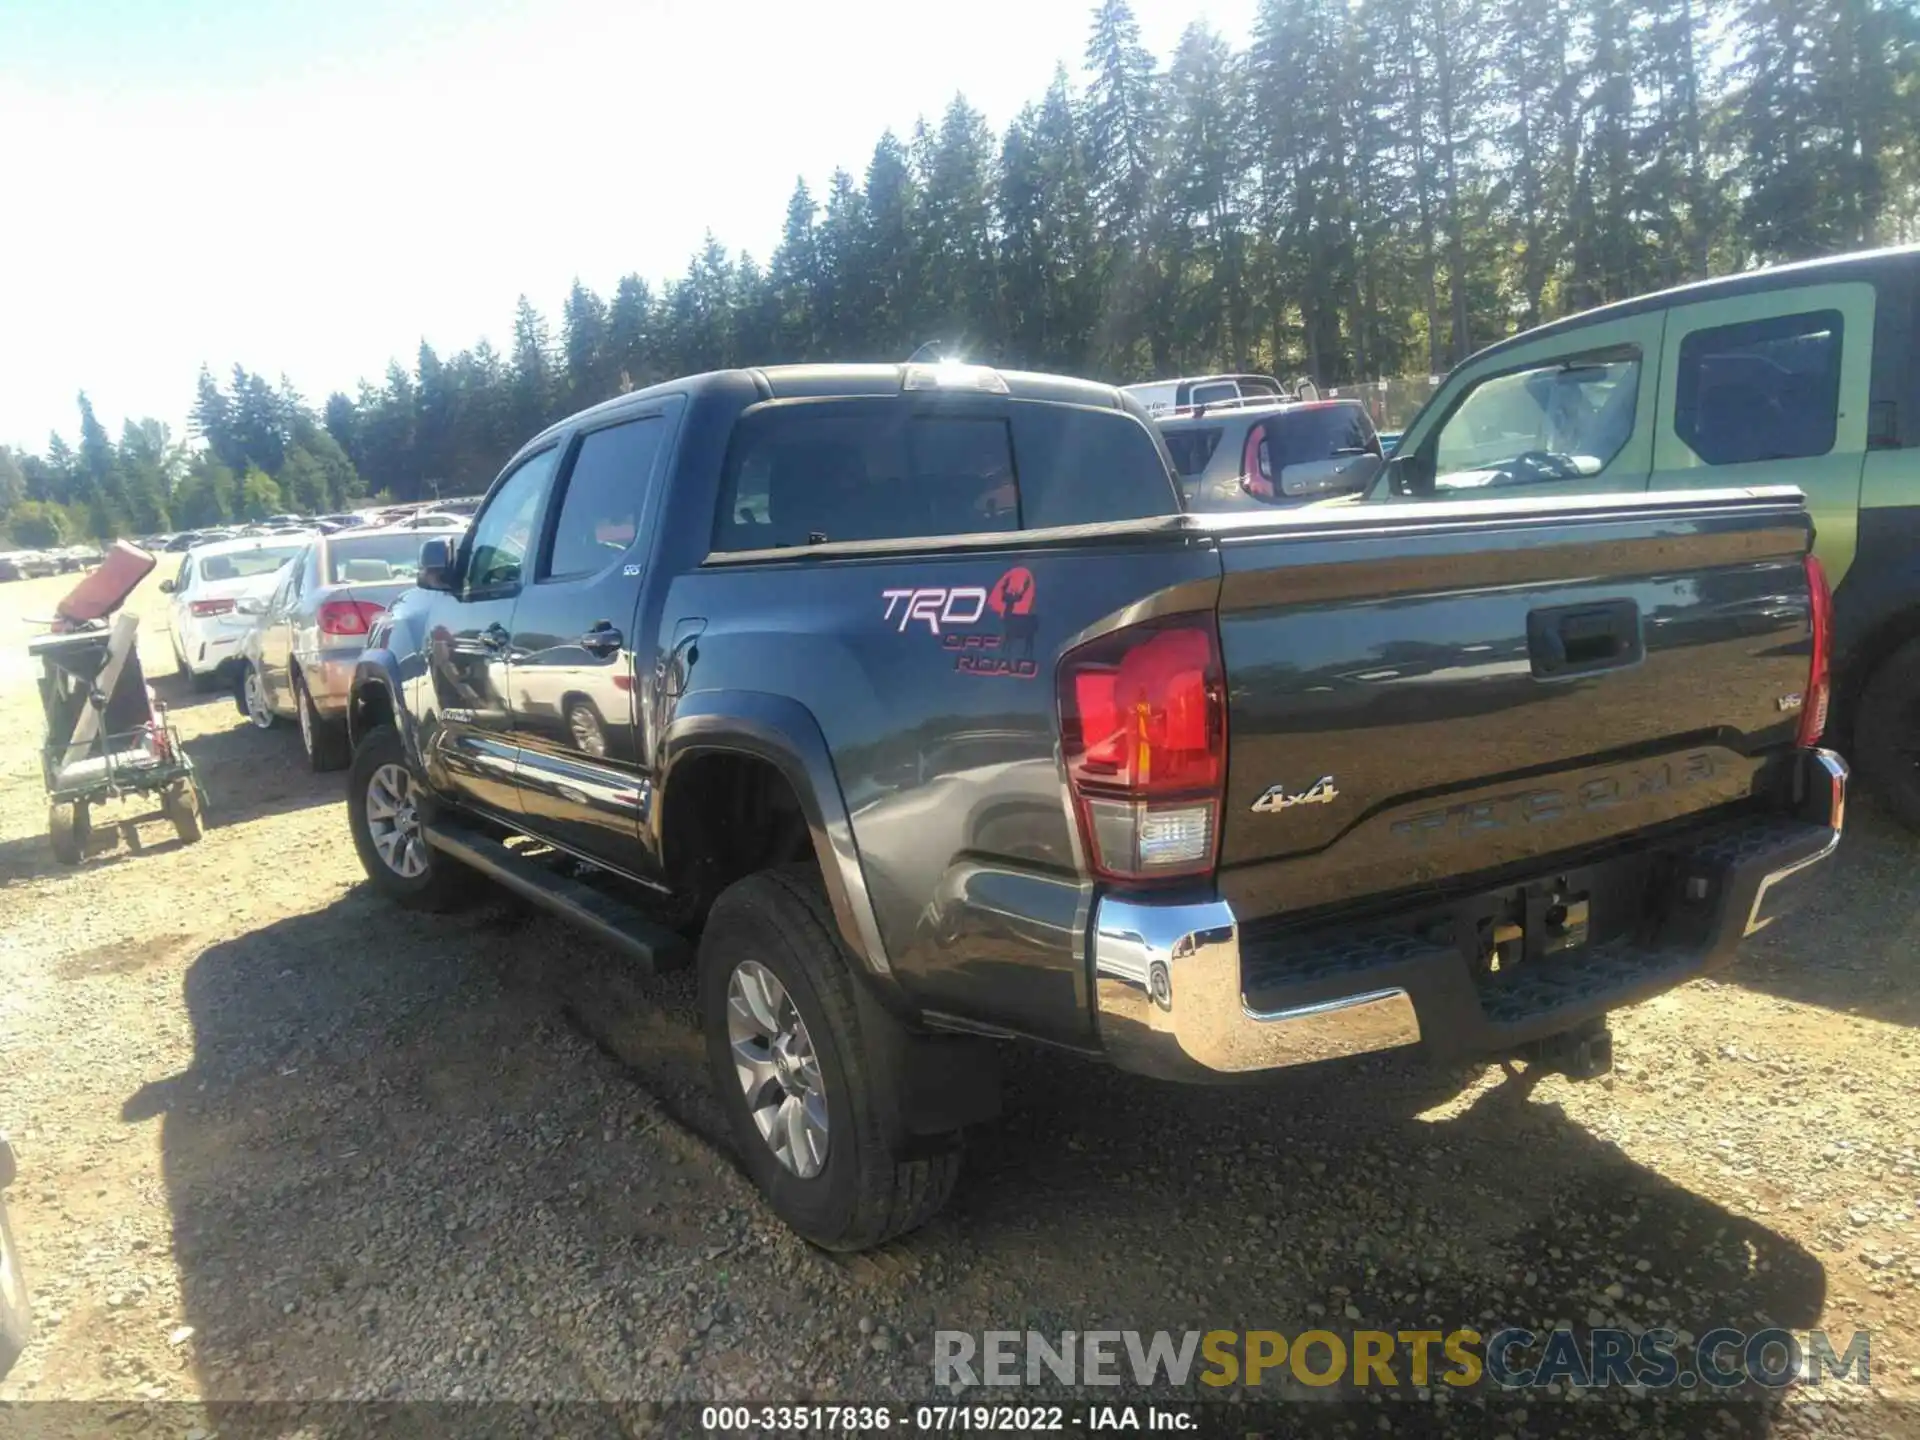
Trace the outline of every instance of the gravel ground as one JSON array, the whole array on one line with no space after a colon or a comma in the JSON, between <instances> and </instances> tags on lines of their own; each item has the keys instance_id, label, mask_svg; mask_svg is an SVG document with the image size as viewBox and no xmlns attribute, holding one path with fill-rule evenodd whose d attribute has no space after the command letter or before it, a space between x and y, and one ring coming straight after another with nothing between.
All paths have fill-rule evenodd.
<instances>
[{"instance_id":1,"label":"gravel ground","mask_svg":"<svg viewBox=\"0 0 1920 1440\"><path fill-rule=\"evenodd\" d=\"M0 1125L14 1137L23 1175L7 1196L41 1327L0 1399L115 1402L72 1413L90 1422L168 1400L169 1433L241 1433L264 1413L228 1401L615 1400L620 1429L649 1428L669 1400L928 1399L933 1329L1441 1328L1567 1322L1872 1330L1874 1384L1762 1399L1626 1407L1557 1395L1455 1395L1450 1404L1295 1406L1267 1429L1336 1418L1351 1432L1920 1435L1920 1310L1920 1000L1910 977L1920 926L1918 846L1862 803L1819 906L1774 927L1724 982L1699 982L1617 1019L1615 1074L1592 1084L1375 1059L1227 1091L1165 1087L1040 1053L1012 1056L1006 1119L977 1134L953 1205L928 1229L871 1256L828 1258L775 1225L731 1163L705 1082L687 977L645 983L560 924L505 903L457 920L398 913L361 888L337 776L306 775L292 733L248 730L228 700L160 682L212 797L205 841L181 848L164 821L97 822L89 863L69 872L48 851L25 617L47 613L68 580L0 587ZM149 675L171 676L162 599L150 585L137 598Z\"/></svg>"}]
</instances>

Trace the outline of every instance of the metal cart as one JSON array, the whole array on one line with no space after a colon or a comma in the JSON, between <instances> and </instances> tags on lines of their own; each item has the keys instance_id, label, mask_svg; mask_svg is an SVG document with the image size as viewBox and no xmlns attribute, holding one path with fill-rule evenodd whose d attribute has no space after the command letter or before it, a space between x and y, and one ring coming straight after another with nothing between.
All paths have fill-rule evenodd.
<instances>
[{"instance_id":1,"label":"metal cart","mask_svg":"<svg viewBox=\"0 0 1920 1440\"><path fill-rule=\"evenodd\" d=\"M52 632L29 641L29 655L40 664L39 687L47 729L41 764L49 800L49 838L58 860L77 865L86 855L94 805L136 793L159 798L159 816L169 821L184 844L201 839L204 796L191 760L144 677L137 652L137 617L114 613L154 564L153 557L123 542L61 602Z\"/></svg>"}]
</instances>

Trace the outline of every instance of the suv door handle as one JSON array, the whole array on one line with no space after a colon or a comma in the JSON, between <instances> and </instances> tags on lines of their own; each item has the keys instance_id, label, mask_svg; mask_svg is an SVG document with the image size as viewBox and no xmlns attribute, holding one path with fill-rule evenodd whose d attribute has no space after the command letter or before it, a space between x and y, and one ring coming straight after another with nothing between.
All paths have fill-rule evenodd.
<instances>
[{"instance_id":1,"label":"suv door handle","mask_svg":"<svg viewBox=\"0 0 1920 1440\"><path fill-rule=\"evenodd\" d=\"M624 635L608 621L603 620L597 623L579 637L577 643L591 654L602 657L611 654L624 644Z\"/></svg>"}]
</instances>

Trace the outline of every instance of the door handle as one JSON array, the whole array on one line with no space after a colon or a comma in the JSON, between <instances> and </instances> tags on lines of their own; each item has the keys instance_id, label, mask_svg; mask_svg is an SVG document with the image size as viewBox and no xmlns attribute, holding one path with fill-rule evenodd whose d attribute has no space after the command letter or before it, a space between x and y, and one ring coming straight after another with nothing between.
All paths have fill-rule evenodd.
<instances>
[{"instance_id":1,"label":"door handle","mask_svg":"<svg viewBox=\"0 0 1920 1440\"><path fill-rule=\"evenodd\" d=\"M596 656L603 657L617 651L624 643L624 635L608 621L597 622L576 641L583 649Z\"/></svg>"},{"instance_id":2,"label":"door handle","mask_svg":"<svg viewBox=\"0 0 1920 1440\"><path fill-rule=\"evenodd\" d=\"M1528 613L1528 638L1532 672L1537 679L1578 675L1633 665L1643 658L1644 652L1639 610L1634 600L1620 600L1591 605L1548 608Z\"/></svg>"}]
</instances>

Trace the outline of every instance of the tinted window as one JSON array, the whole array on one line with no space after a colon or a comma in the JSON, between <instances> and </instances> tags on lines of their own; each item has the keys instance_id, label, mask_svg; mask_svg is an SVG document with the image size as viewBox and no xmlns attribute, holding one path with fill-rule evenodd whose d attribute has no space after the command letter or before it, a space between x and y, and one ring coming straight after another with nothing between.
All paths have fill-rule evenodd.
<instances>
[{"instance_id":1,"label":"tinted window","mask_svg":"<svg viewBox=\"0 0 1920 1440\"><path fill-rule=\"evenodd\" d=\"M1294 410L1260 422L1262 459L1273 474L1287 466L1378 452L1379 447L1370 421L1360 406L1340 404Z\"/></svg>"},{"instance_id":2,"label":"tinted window","mask_svg":"<svg viewBox=\"0 0 1920 1440\"><path fill-rule=\"evenodd\" d=\"M738 428L731 453L717 536L718 548L740 550L829 542L922 537L1017 529L1019 519L1008 425L1003 418L914 414L905 407L822 403L778 407L747 418Z\"/></svg>"},{"instance_id":3,"label":"tinted window","mask_svg":"<svg viewBox=\"0 0 1920 1440\"><path fill-rule=\"evenodd\" d=\"M1146 424L1129 413L1018 401L993 414L934 414L892 402L818 402L772 407L742 420L734 438L716 533L717 549L744 550L849 540L931 537L1135 518L1176 512L1180 508L1167 465Z\"/></svg>"},{"instance_id":4,"label":"tinted window","mask_svg":"<svg viewBox=\"0 0 1920 1440\"><path fill-rule=\"evenodd\" d=\"M1571 359L1490 377L1468 392L1441 427L1434 440L1436 490L1443 491L1577 480L1600 473L1632 436L1640 374L1640 358L1615 353L1607 357Z\"/></svg>"},{"instance_id":5,"label":"tinted window","mask_svg":"<svg viewBox=\"0 0 1920 1440\"><path fill-rule=\"evenodd\" d=\"M1675 432L1703 461L1715 465L1818 456L1832 450L1838 417L1843 319L1838 311L1822 311L1695 331L1684 337L1680 349L1674 413Z\"/></svg>"},{"instance_id":6,"label":"tinted window","mask_svg":"<svg viewBox=\"0 0 1920 1440\"><path fill-rule=\"evenodd\" d=\"M663 418L653 416L591 432L581 439L566 485L545 571L548 577L587 574L599 570L626 550L635 539L654 466L666 429Z\"/></svg>"},{"instance_id":7,"label":"tinted window","mask_svg":"<svg viewBox=\"0 0 1920 1440\"><path fill-rule=\"evenodd\" d=\"M1215 382L1192 386L1188 401L1190 405L1201 405L1239 398L1241 392L1239 386L1233 382Z\"/></svg>"},{"instance_id":8,"label":"tinted window","mask_svg":"<svg viewBox=\"0 0 1920 1440\"><path fill-rule=\"evenodd\" d=\"M1013 425L1025 524L1028 528L1119 521L1176 513L1182 508L1166 459L1148 424L1127 412L1041 404L1013 406Z\"/></svg>"},{"instance_id":9,"label":"tinted window","mask_svg":"<svg viewBox=\"0 0 1920 1440\"><path fill-rule=\"evenodd\" d=\"M1178 471L1184 477L1197 478L1204 472L1224 433L1218 426L1199 429L1163 431L1163 438Z\"/></svg>"},{"instance_id":10,"label":"tinted window","mask_svg":"<svg viewBox=\"0 0 1920 1440\"><path fill-rule=\"evenodd\" d=\"M421 547L429 535L411 532L403 534L384 534L345 537L331 541L326 548L327 585L400 581L410 583L417 571Z\"/></svg>"},{"instance_id":11,"label":"tinted window","mask_svg":"<svg viewBox=\"0 0 1920 1440\"><path fill-rule=\"evenodd\" d=\"M470 591L513 585L521 582L523 564L532 540L533 524L557 459L557 451L550 449L528 459L500 484L470 533L471 540L466 569L466 589Z\"/></svg>"}]
</instances>

